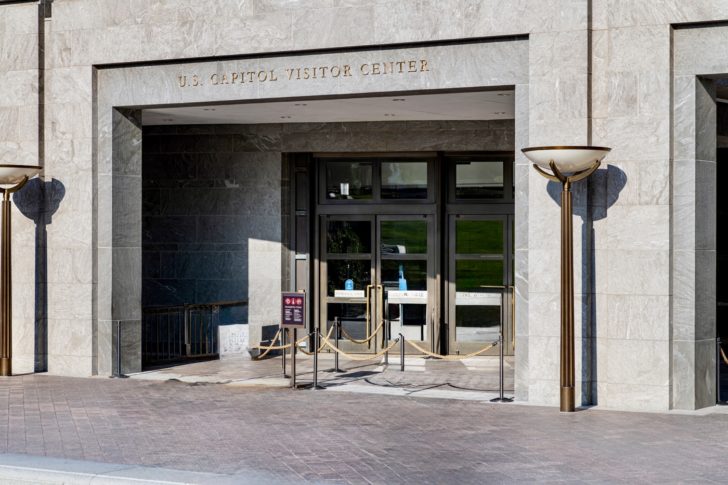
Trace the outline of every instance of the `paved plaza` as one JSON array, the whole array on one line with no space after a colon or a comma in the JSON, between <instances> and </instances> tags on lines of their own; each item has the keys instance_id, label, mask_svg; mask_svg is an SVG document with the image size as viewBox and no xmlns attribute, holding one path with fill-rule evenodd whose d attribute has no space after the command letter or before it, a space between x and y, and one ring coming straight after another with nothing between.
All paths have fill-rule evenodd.
<instances>
[{"instance_id":1,"label":"paved plaza","mask_svg":"<svg viewBox=\"0 0 728 485\"><path fill-rule=\"evenodd\" d=\"M34 375L0 378L0 454L0 483L12 483L13 464L24 470L59 467L101 469L106 462L112 471L133 467L158 480L216 483L292 483L300 482L349 484L551 482L726 482L725 459L728 454L728 415L720 408L693 414L653 414L615 412L592 409L561 415L557 409L514 404L490 404L482 400L426 398L415 392L403 395L389 395L373 392L332 392L365 383L344 384L320 391L288 389L275 384L280 377L280 360L273 359L263 362L233 363L250 370L253 363L270 384L239 385L245 380L259 379L250 375L234 384L230 361L200 363L146 374L144 379L72 378ZM452 381L446 367L463 363L448 363L439 372L407 371L389 385L425 390L425 381ZM393 377L395 371L377 372L377 366L341 362L351 370L336 378L339 382L367 375L374 383ZM176 372L176 377L162 381L158 374ZM207 368L207 383L199 378Z\"/></svg>"}]
</instances>

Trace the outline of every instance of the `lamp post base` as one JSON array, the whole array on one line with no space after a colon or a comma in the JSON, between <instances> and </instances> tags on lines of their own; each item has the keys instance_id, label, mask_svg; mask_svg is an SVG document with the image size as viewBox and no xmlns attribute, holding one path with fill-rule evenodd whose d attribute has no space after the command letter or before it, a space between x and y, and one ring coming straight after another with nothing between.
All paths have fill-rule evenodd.
<instances>
[{"instance_id":1,"label":"lamp post base","mask_svg":"<svg viewBox=\"0 0 728 485\"><path fill-rule=\"evenodd\" d=\"M0 358L0 376L6 377L8 376L12 376L12 372L11 365L12 361L11 358Z\"/></svg>"},{"instance_id":2,"label":"lamp post base","mask_svg":"<svg viewBox=\"0 0 728 485\"><path fill-rule=\"evenodd\" d=\"M575 412L575 396L574 387L560 387L560 412Z\"/></svg>"}]
</instances>

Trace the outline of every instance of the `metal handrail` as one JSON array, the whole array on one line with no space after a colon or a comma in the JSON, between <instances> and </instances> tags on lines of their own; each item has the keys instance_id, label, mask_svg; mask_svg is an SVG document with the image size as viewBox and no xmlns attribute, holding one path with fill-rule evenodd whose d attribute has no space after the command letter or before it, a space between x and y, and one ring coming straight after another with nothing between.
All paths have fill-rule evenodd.
<instances>
[{"instance_id":1,"label":"metal handrail","mask_svg":"<svg viewBox=\"0 0 728 485\"><path fill-rule=\"evenodd\" d=\"M152 313L161 312L161 313L188 308L224 307L237 306L248 306L248 299L244 300L236 300L222 301L207 303L182 304L167 306L149 306L141 308L143 313Z\"/></svg>"},{"instance_id":2,"label":"metal handrail","mask_svg":"<svg viewBox=\"0 0 728 485\"><path fill-rule=\"evenodd\" d=\"M237 300L206 303L142 307L142 352L143 364L151 364L190 358L213 358L219 355L219 337L217 331L219 327L219 313L221 308L247 306L248 300Z\"/></svg>"}]
</instances>

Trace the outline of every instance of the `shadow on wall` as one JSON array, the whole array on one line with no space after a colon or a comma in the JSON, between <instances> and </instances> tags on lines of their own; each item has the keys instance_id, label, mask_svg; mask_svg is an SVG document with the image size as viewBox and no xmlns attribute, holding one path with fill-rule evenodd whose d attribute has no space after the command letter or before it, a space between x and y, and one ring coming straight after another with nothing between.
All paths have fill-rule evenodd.
<instances>
[{"instance_id":1,"label":"shadow on wall","mask_svg":"<svg viewBox=\"0 0 728 485\"><path fill-rule=\"evenodd\" d=\"M48 363L47 359L48 351L48 319L47 308L48 304L47 289L47 235L46 226L52 223L52 216L58 209L65 194L65 186L56 179L45 181L40 178L34 178L28 182L23 189L14 194L13 200L20 212L36 224L35 277L35 359L34 368L35 372L44 372L48 370Z\"/></svg>"},{"instance_id":2,"label":"shadow on wall","mask_svg":"<svg viewBox=\"0 0 728 485\"><path fill-rule=\"evenodd\" d=\"M594 297L596 290L595 236L593 226L594 221L605 219L609 208L615 204L627 182L627 176L619 167L609 166L605 169L599 169L587 180L592 197L585 205L584 182L577 182L572 189L574 193L573 213L582 219L581 236L582 306L582 336L587 338L586 344L582 346L582 370L581 381L589 384L582 386L582 405L597 404L598 400L596 385L597 365L597 353L596 340L597 334L596 301ZM560 183L549 181L547 185L547 193L560 206L562 188Z\"/></svg>"}]
</instances>

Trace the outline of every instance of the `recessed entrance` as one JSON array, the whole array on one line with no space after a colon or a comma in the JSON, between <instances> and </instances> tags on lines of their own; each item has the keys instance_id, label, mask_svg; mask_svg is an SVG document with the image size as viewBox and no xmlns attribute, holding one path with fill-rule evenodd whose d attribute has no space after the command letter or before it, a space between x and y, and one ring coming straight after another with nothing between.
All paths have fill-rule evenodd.
<instances>
[{"instance_id":1,"label":"recessed entrance","mask_svg":"<svg viewBox=\"0 0 728 485\"><path fill-rule=\"evenodd\" d=\"M479 350L496 340L502 323L506 342L513 343L511 277L512 273L513 155L512 91L488 91L371 99L325 100L145 110L143 194L143 361L147 363L195 355L188 342L189 324L183 309L197 305L211 308L200 331L207 337L202 356L239 352L270 340L277 332L278 292L306 290L311 322L326 334L335 322L341 322L340 347L348 352L376 353L400 334L430 352L458 354ZM357 122L330 122L331 116L353 119ZM281 114L284 110L299 113L307 119ZM174 305L179 314L169 316L167 306ZM454 120L458 113L469 120Z\"/></svg>"}]
</instances>

